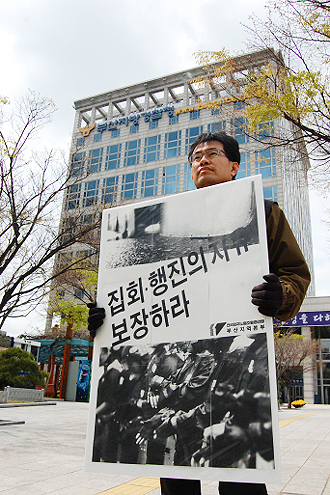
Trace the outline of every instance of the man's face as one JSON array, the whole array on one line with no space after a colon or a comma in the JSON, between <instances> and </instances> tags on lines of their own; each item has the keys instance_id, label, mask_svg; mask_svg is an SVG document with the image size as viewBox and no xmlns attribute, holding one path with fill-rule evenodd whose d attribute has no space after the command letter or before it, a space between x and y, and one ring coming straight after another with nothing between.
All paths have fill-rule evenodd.
<instances>
[{"instance_id":1,"label":"man's face","mask_svg":"<svg viewBox=\"0 0 330 495\"><path fill-rule=\"evenodd\" d=\"M223 152L210 158L205 155L203 155L200 161L192 161L192 176L194 183L197 188L200 188L229 181L231 181L236 174L239 168L239 163L230 161ZM223 144L217 141L208 141L197 146L194 151L193 156L198 152L203 153L207 150L212 149L220 149L223 151Z\"/></svg>"}]
</instances>

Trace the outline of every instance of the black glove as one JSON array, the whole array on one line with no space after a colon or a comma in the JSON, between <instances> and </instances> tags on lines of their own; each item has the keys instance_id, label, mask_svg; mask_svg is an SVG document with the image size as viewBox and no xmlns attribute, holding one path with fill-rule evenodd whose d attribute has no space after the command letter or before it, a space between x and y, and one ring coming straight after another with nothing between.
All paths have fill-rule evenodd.
<instances>
[{"instance_id":1,"label":"black glove","mask_svg":"<svg viewBox=\"0 0 330 495\"><path fill-rule=\"evenodd\" d=\"M94 338L96 334L96 329L100 327L103 323L103 321L105 317L105 309L103 308L97 308L96 306L96 302L92 302L87 304L89 310L88 325L88 329L90 333L90 335Z\"/></svg>"},{"instance_id":2,"label":"black glove","mask_svg":"<svg viewBox=\"0 0 330 495\"><path fill-rule=\"evenodd\" d=\"M283 291L282 286L278 278L275 274L271 273L262 277L266 282L254 287L251 295L252 299L252 303L257 306L260 313L267 316L276 316L280 309L282 305L283 301Z\"/></svg>"}]
</instances>

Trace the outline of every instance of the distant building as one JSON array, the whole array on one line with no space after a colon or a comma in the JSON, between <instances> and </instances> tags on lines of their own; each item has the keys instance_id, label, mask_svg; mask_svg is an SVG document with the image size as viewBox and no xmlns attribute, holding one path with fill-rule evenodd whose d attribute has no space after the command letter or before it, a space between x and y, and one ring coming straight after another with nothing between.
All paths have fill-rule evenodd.
<instances>
[{"instance_id":1,"label":"distant building","mask_svg":"<svg viewBox=\"0 0 330 495\"><path fill-rule=\"evenodd\" d=\"M262 128L257 136L251 136L244 132L245 123L242 112L245 104L240 88L224 81L220 90L202 87L190 81L204 73L201 67L191 69L161 77L79 100L74 103L75 114L70 155L70 172L73 181L63 201L61 223L67 218L79 214L88 222L98 206L106 207L123 202L140 201L194 189L189 163L187 157L190 145L201 132L219 130L224 131L238 140L241 152L241 162L238 179L261 173L265 198L277 201L285 213L311 270L312 282L307 295L314 296L314 276L312 242L307 176L309 165L305 150L302 146L290 147L275 146L272 136L289 132L288 123L283 121L267 122L267 133ZM264 50L236 58L241 67L259 66L271 60L278 62L272 51ZM68 261L78 251L87 247L76 245L60 256ZM309 400L317 391L317 385L314 381L308 392ZM325 307L322 303L319 310L324 311ZM64 287L61 295L65 295Z\"/></svg>"},{"instance_id":2,"label":"distant building","mask_svg":"<svg viewBox=\"0 0 330 495\"><path fill-rule=\"evenodd\" d=\"M24 350L32 354L37 362L39 362L40 342L36 341L23 337L24 338L15 337L11 337L10 340L9 346L12 347L16 347Z\"/></svg>"},{"instance_id":3,"label":"distant building","mask_svg":"<svg viewBox=\"0 0 330 495\"><path fill-rule=\"evenodd\" d=\"M74 180L85 174L82 181L71 186L64 200L62 219L84 208L90 215L97 204L109 205L117 201L140 201L153 197L177 193L195 188L187 158L190 145L202 131L222 130L238 139L241 151L241 162L238 178L262 174L265 198L277 201L285 212L312 272L313 268L312 242L307 177L308 163L305 154L291 148L275 147L272 142L271 133L262 132L256 137L249 136L243 132L245 122L241 112L245 104L242 99L240 89L224 83L220 92L189 82L203 73L201 66L191 69L76 101L74 105L76 112L73 129L71 152L71 174ZM270 51L266 50L237 58L242 66L262 64L269 60ZM268 123L268 129L275 128L283 133L288 124L281 121ZM308 293L314 295L314 281ZM216 100L219 104L214 108Z\"/></svg>"}]
</instances>

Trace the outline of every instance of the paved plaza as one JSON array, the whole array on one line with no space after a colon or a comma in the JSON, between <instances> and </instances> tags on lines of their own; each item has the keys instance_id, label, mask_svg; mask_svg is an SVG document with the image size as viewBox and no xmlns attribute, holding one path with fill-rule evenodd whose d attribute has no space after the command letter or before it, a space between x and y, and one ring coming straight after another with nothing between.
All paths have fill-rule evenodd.
<instances>
[{"instance_id":1,"label":"paved plaza","mask_svg":"<svg viewBox=\"0 0 330 495\"><path fill-rule=\"evenodd\" d=\"M0 406L0 495L41 495L45 494L76 495L143 495L147 493L154 495L160 495L159 479L128 476L112 475L83 472L85 437L89 404L59 401L54 404L13 407ZM279 412L282 467L282 483L277 485L268 485L268 495L290 494L301 495L330 495L330 405L306 405L302 410L283 409ZM217 495L217 482L204 482L203 487L203 495Z\"/></svg>"}]
</instances>

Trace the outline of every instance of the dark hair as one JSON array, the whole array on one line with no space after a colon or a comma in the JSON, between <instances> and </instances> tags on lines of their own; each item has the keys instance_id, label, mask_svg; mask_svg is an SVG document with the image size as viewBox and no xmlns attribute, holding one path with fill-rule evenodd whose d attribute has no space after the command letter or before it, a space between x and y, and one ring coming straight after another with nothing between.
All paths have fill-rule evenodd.
<instances>
[{"instance_id":1,"label":"dark hair","mask_svg":"<svg viewBox=\"0 0 330 495\"><path fill-rule=\"evenodd\" d=\"M199 135L192 144L189 151L188 158L190 162L190 160L195 148L200 144L206 142L213 141L217 141L223 144L224 151L227 157L230 161L240 163L240 157L239 146L237 140L223 132L207 132Z\"/></svg>"}]
</instances>

